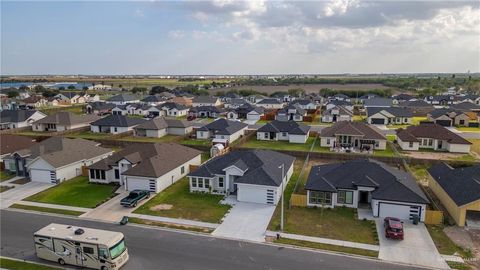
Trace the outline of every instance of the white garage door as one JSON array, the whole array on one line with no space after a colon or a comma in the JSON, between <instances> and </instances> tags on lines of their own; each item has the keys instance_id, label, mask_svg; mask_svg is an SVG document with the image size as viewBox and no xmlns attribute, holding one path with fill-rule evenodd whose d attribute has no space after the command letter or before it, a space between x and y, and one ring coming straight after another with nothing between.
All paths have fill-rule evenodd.
<instances>
[{"instance_id":1,"label":"white garage door","mask_svg":"<svg viewBox=\"0 0 480 270\"><path fill-rule=\"evenodd\" d=\"M31 171L30 169L30 177L33 182L53 183L56 183L56 175L55 171L49 171L32 169Z\"/></svg>"},{"instance_id":2,"label":"white garage door","mask_svg":"<svg viewBox=\"0 0 480 270\"><path fill-rule=\"evenodd\" d=\"M247 202L259 203L268 204L275 204L275 190L274 188L270 189L258 188L250 186L245 186L238 184L238 188L237 199L238 201Z\"/></svg>"},{"instance_id":3,"label":"white garage door","mask_svg":"<svg viewBox=\"0 0 480 270\"><path fill-rule=\"evenodd\" d=\"M379 216L383 218L384 217L395 217L404 220L410 220L413 214L420 215L420 207L411 205L393 204L381 202L379 204Z\"/></svg>"},{"instance_id":4,"label":"white garage door","mask_svg":"<svg viewBox=\"0 0 480 270\"><path fill-rule=\"evenodd\" d=\"M127 177L126 186L127 184L127 190L131 191L134 190L148 190L154 192L156 192L156 182L155 180L151 180L141 179L131 177Z\"/></svg>"}]
</instances>

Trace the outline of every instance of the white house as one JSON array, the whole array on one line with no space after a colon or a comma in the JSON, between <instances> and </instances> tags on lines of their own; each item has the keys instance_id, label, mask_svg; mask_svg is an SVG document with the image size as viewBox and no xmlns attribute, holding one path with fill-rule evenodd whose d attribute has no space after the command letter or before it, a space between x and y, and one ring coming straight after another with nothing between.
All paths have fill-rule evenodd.
<instances>
[{"instance_id":1,"label":"white house","mask_svg":"<svg viewBox=\"0 0 480 270\"><path fill-rule=\"evenodd\" d=\"M281 121L275 120L260 127L257 131L257 140L274 141L287 141L291 143L304 143L307 141L311 127L303 124L292 121Z\"/></svg>"},{"instance_id":2,"label":"white house","mask_svg":"<svg viewBox=\"0 0 480 270\"><path fill-rule=\"evenodd\" d=\"M6 129L10 129L26 127L32 125L32 123L45 117L47 115L39 111L33 110L2 110L0 113L0 130Z\"/></svg>"},{"instance_id":3,"label":"white house","mask_svg":"<svg viewBox=\"0 0 480 270\"><path fill-rule=\"evenodd\" d=\"M238 121L233 121L221 118L220 118L196 130L196 135L197 139L212 139L215 141L222 142L222 144L228 144L233 142L239 138L245 135L248 125Z\"/></svg>"},{"instance_id":4,"label":"white house","mask_svg":"<svg viewBox=\"0 0 480 270\"><path fill-rule=\"evenodd\" d=\"M289 180L293 172L293 165L295 158L284 154L268 150L250 150L246 151L234 151L211 159L188 175L190 192L201 192L219 194L236 195L238 201L276 205L281 198L282 190Z\"/></svg>"},{"instance_id":5,"label":"white house","mask_svg":"<svg viewBox=\"0 0 480 270\"><path fill-rule=\"evenodd\" d=\"M133 130L133 128L147 121L143 119L137 118L131 118L121 115L111 115L91 123L90 126L91 131L97 133L110 133L115 134L127 132Z\"/></svg>"},{"instance_id":6,"label":"white house","mask_svg":"<svg viewBox=\"0 0 480 270\"><path fill-rule=\"evenodd\" d=\"M265 98L255 104L258 106L267 109L279 109L283 108L284 104L284 103L275 98Z\"/></svg>"},{"instance_id":7,"label":"white house","mask_svg":"<svg viewBox=\"0 0 480 270\"><path fill-rule=\"evenodd\" d=\"M101 118L96 115L79 115L69 112L62 111L55 114L50 115L32 123L32 131L44 131L55 132L75 129L89 126L93 122Z\"/></svg>"},{"instance_id":8,"label":"white house","mask_svg":"<svg viewBox=\"0 0 480 270\"><path fill-rule=\"evenodd\" d=\"M321 130L320 139L320 147L328 147L332 149L348 149L357 151L386 150L387 138L383 135L379 129L372 125L368 125L361 122L356 122L342 121L334 124L330 127L327 127Z\"/></svg>"},{"instance_id":9,"label":"white house","mask_svg":"<svg viewBox=\"0 0 480 270\"><path fill-rule=\"evenodd\" d=\"M139 125L134 128L135 132L135 136L144 137L154 137L158 138L162 137L166 135L176 135L183 136L187 135L193 131L193 123L189 121L179 120L172 118L158 117Z\"/></svg>"},{"instance_id":10,"label":"white house","mask_svg":"<svg viewBox=\"0 0 480 270\"><path fill-rule=\"evenodd\" d=\"M367 123L371 124L386 125L403 125L412 124L413 118L413 113L410 108L398 107L368 107L367 110Z\"/></svg>"},{"instance_id":11,"label":"white house","mask_svg":"<svg viewBox=\"0 0 480 270\"><path fill-rule=\"evenodd\" d=\"M353 113L342 106L335 106L323 112L322 115L321 121L325 123L331 123L343 121L352 121Z\"/></svg>"},{"instance_id":12,"label":"white house","mask_svg":"<svg viewBox=\"0 0 480 270\"><path fill-rule=\"evenodd\" d=\"M111 103L117 105L125 105L129 103L138 103L140 102L138 97L130 95L124 94L120 94L111 97L106 100L107 103Z\"/></svg>"},{"instance_id":13,"label":"white house","mask_svg":"<svg viewBox=\"0 0 480 270\"><path fill-rule=\"evenodd\" d=\"M215 97L207 96L195 96L192 101L192 105L193 107L208 106L214 106L214 107L222 105L222 103L219 98Z\"/></svg>"}]
</instances>

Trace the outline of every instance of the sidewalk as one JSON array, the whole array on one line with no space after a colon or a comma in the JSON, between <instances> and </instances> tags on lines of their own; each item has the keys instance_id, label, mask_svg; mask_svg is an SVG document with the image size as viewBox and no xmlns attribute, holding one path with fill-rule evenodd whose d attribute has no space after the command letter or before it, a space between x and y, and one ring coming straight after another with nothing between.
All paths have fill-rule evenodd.
<instances>
[{"instance_id":1,"label":"sidewalk","mask_svg":"<svg viewBox=\"0 0 480 270\"><path fill-rule=\"evenodd\" d=\"M92 210L94 209L88 208L78 207L61 205L55 204L41 203L37 202L25 201L19 201L15 203L17 204L26 205L41 207L57 209L68 210L82 212L88 212Z\"/></svg>"},{"instance_id":2,"label":"sidewalk","mask_svg":"<svg viewBox=\"0 0 480 270\"><path fill-rule=\"evenodd\" d=\"M133 217L142 219L147 220L161 222L190 226L200 227L213 229L217 228L220 224L213 223L203 222L198 221L181 219L164 217L139 214L137 214L133 213L128 215L129 217Z\"/></svg>"},{"instance_id":3,"label":"sidewalk","mask_svg":"<svg viewBox=\"0 0 480 270\"><path fill-rule=\"evenodd\" d=\"M281 237L289 239L305 241L317 243L334 245L339 246L354 248L369 250L374 251L379 251L379 246L377 245L366 244L354 242L345 241L323 238L315 237L300 235L285 233L270 231L267 231L266 236L272 237L276 237L278 233Z\"/></svg>"}]
</instances>

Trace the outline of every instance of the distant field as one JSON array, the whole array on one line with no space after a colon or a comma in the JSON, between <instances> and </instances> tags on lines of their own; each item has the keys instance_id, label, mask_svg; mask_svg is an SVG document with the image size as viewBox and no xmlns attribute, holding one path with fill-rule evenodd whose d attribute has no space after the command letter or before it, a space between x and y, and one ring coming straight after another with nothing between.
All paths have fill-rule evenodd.
<instances>
[{"instance_id":1,"label":"distant field","mask_svg":"<svg viewBox=\"0 0 480 270\"><path fill-rule=\"evenodd\" d=\"M299 84L301 85L271 86L241 86L229 88L221 88L210 90L211 92L226 91L233 89L241 90L246 89L251 89L260 92L264 92L269 94L273 93L277 91L288 91L289 89L300 88L304 89L308 93L317 92L323 88L328 88L336 90L353 91L367 91L375 89L391 89L391 87L385 86L381 84Z\"/></svg>"}]
</instances>

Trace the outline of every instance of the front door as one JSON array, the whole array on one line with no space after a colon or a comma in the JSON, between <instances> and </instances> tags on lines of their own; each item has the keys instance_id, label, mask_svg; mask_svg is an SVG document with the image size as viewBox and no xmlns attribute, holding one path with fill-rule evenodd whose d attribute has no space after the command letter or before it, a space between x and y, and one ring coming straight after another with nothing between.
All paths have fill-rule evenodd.
<instances>
[{"instance_id":1,"label":"front door","mask_svg":"<svg viewBox=\"0 0 480 270\"><path fill-rule=\"evenodd\" d=\"M438 149L442 149L442 140L439 140L438 143Z\"/></svg>"},{"instance_id":2,"label":"front door","mask_svg":"<svg viewBox=\"0 0 480 270\"><path fill-rule=\"evenodd\" d=\"M359 203L366 204L368 204L368 191L359 191Z\"/></svg>"}]
</instances>

